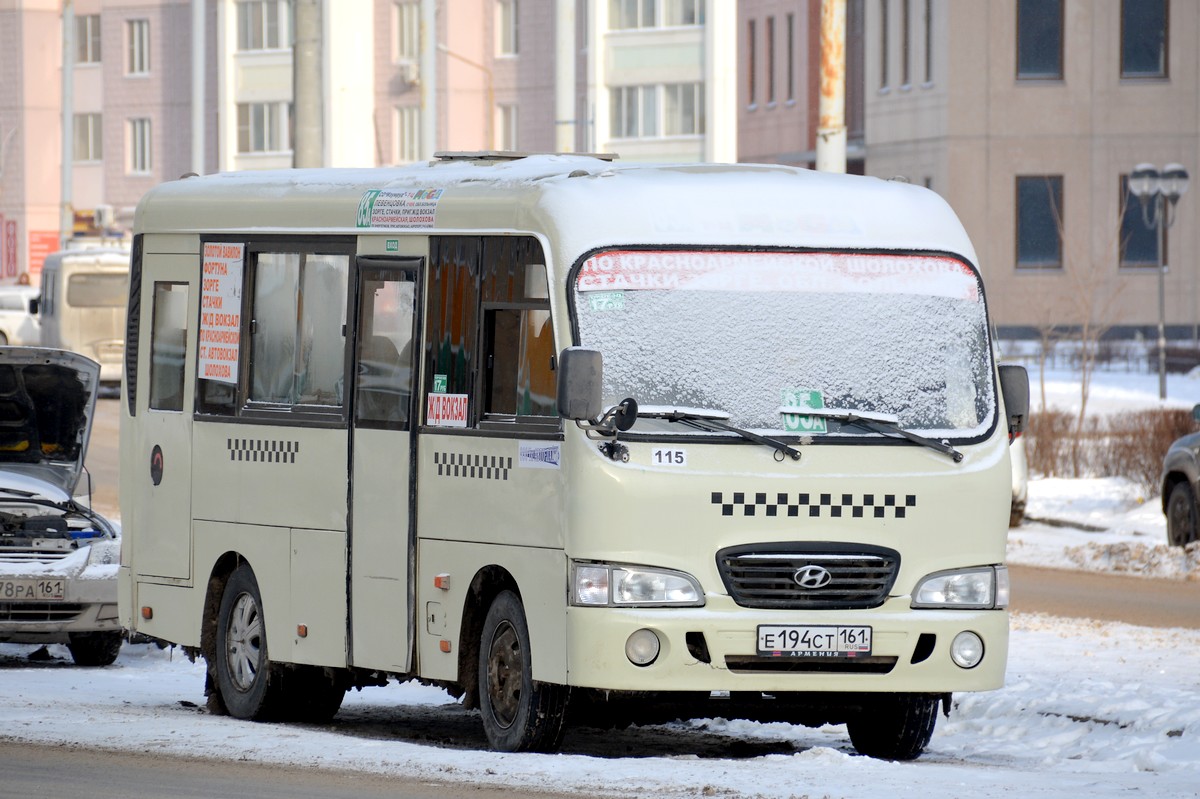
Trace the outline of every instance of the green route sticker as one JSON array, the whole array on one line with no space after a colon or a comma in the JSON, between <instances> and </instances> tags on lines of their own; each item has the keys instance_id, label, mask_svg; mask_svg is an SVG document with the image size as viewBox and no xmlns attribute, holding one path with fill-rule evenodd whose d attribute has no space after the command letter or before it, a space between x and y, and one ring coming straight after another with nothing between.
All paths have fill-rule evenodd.
<instances>
[{"instance_id":1,"label":"green route sticker","mask_svg":"<svg viewBox=\"0 0 1200 799\"><path fill-rule=\"evenodd\" d=\"M590 307L592 311L621 311L625 309L625 295L624 291L607 291L605 292L589 292L589 297Z\"/></svg>"},{"instance_id":2,"label":"green route sticker","mask_svg":"<svg viewBox=\"0 0 1200 799\"><path fill-rule=\"evenodd\" d=\"M435 374L433 377L433 382L432 393L446 393L447 389L447 376L444 374Z\"/></svg>"},{"instance_id":3,"label":"green route sticker","mask_svg":"<svg viewBox=\"0 0 1200 799\"><path fill-rule=\"evenodd\" d=\"M822 417L816 417L799 414L783 413L783 428L786 432L806 434L823 434L827 432L826 419ZM805 389L784 389L781 393L781 406L788 407L820 409L825 407L823 397L820 391Z\"/></svg>"},{"instance_id":4,"label":"green route sticker","mask_svg":"<svg viewBox=\"0 0 1200 799\"><path fill-rule=\"evenodd\" d=\"M399 248L399 239L386 239L386 252L398 252Z\"/></svg>"}]
</instances>

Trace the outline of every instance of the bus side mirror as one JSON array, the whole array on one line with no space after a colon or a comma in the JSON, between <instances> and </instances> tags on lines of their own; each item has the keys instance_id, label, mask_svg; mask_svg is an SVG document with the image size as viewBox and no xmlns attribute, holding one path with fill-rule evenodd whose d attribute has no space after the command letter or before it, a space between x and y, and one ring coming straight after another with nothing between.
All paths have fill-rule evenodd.
<instances>
[{"instance_id":1,"label":"bus side mirror","mask_svg":"<svg viewBox=\"0 0 1200 799\"><path fill-rule=\"evenodd\" d=\"M29 300L29 314L32 316L37 316L39 312L40 303L39 302L39 298L34 297Z\"/></svg>"},{"instance_id":2,"label":"bus side mirror","mask_svg":"<svg viewBox=\"0 0 1200 799\"><path fill-rule=\"evenodd\" d=\"M603 411L601 399L603 360L599 351L576 347L568 347L560 354L557 372L557 407L561 417L577 421L595 421Z\"/></svg>"},{"instance_id":3,"label":"bus side mirror","mask_svg":"<svg viewBox=\"0 0 1200 799\"><path fill-rule=\"evenodd\" d=\"M1024 431L1029 409L1029 383L1028 374L1024 366L1009 364L1001 364L999 368L1000 386L1008 418L1008 427L1010 435L1020 433Z\"/></svg>"}]
</instances>

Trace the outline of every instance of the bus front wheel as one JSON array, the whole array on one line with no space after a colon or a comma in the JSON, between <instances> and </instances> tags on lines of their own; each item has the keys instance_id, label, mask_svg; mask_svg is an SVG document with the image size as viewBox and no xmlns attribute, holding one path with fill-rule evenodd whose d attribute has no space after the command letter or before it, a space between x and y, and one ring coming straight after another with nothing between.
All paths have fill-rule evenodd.
<instances>
[{"instance_id":1,"label":"bus front wheel","mask_svg":"<svg viewBox=\"0 0 1200 799\"><path fill-rule=\"evenodd\" d=\"M923 753L931 738L936 724L939 702L939 697L914 694L884 694L846 722L851 743L860 754L886 760L914 760Z\"/></svg>"},{"instance_id":2,"label":"bus front wheel","mask_svg":"<svg viewBox=\"0 0 1200 799\"><path fill-rule=\"evenodd\" d=\"M273 717L278 704L279 682L272 679L272 670L268 655L267 639L260 592L253 572L248 565L242 564L231 575L225 587L219 607L215 657L215 682L223 703L229 714L237 718L259 720Z\"/></svg>"},{"instance_id":3,"label":"bus front wheel","mask_svg":"<svg viewBox=\"0 0 1200 799\"><path fill-rule=\"evenodd\" d=\"M478 674L481 717L485 733L492 748L507 752L551 752L557 750L562 738L568 694L566 686L533 681L529 632L521 600L512 591L503 591L492 601L483 626L478 664Z\"/></svg>"}]
</instances>

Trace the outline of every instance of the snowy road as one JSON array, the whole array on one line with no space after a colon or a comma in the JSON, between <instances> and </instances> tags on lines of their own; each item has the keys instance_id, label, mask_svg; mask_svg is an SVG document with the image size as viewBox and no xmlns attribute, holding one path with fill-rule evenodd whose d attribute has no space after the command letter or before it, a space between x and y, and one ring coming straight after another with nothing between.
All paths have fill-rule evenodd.
<instances>
[{"instance_id":1,"label":"snowy road","mask_svg":"<svg viewBox=\"0 0 1200 799\"><path fill-rule=\"evenodd\" d=\"M598 796L874 797L991 796L1004 791L1023 797L1195 797L1200 786L1200 632L1015 614L1007 686L996 692L956 696L952 717L942 720L925 757L912 764L887 763L855 756L840 725L819 728L713 720L611 732L571 731L560 755L498 754L485 749L477 718L437 689L395 684L351 694L334 723L320 726L257 724L210 716L203 710L203 666L146 646L126 647L113 669L71 669L65 649L51 648L57 662L30 663L31 646L0 645L0 739L322 769L348 769L408 779L508 788L514 795L543 790Z\"/></svg>"}]
</instances>

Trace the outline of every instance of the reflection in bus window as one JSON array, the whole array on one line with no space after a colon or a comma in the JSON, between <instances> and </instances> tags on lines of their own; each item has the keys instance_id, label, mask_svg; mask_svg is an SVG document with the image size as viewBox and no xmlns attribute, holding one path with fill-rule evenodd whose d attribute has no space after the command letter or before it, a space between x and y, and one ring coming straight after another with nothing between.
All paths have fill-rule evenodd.
<instances>
[{"instance_id":1,"label":"reflection in bus window","mask_svg":"<svg viewBox=\"0 0 1200 799\"><path fill-rule=\"evenodd\" d=\"M356 378L357 400L355 418L363 426L406 429L412 386L412 349L414 285L407 274L400 279L363 279L361 315L359 330L359 351Z\"/></svg>"},{"instance_id":2,"label":"reflection in bus window","mask_svg":"<svg viewBox=\"0 0 1200 799\"><path fill-rule=\"evenodd\" d=\"M186 352L188 291L188 285L156 282L154 288L153 323L151 341L151 370L149 408L157 410L181 411L183 406L184 365Z\"/></svg>"},{"instance_id":3,"label":"reflection in bus window","mask_svg":"<svg viewBox=\"0 0 1200 799\"><path fill-rule=\"evenodd\" d=\"M251 401L276 404L339 406L343 405L344 338L348 256L324 254L259 253L254 278Z\"/></svg>"}]
</instances>

